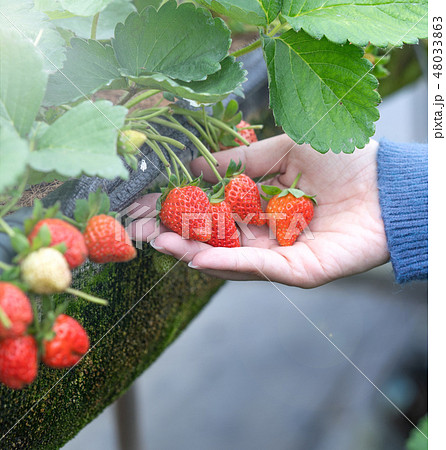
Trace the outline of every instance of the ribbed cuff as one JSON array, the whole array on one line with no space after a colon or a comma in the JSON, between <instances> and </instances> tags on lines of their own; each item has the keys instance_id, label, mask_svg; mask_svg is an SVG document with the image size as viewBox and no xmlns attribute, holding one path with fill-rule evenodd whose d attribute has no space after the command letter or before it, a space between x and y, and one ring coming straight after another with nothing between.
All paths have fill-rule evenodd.
<instances>
[{"instance_id":1,"label":"ribbed cuff","mask_svg":"<svg viewBox=\"0 0 446 450\"><path fill-rule=\"evenodd\" d=\"M390 256L396 280L399 283L415 280L426 279L428 274L428 159L427 144L400 144L382 140L378 152L378 186L382 217L384 222Z\"/></svg>"}]
</instances>

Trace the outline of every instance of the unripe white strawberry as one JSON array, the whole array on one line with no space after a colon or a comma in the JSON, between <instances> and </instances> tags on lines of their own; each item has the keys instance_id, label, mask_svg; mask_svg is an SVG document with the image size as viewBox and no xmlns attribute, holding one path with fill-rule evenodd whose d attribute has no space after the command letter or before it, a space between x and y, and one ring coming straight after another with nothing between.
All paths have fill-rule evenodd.
<instances>
[{"instance_id":1,"label":"unripe white strawberry","mask_svg":"<svg viewBox=\"0 0 446 450\"><path fill-rule=\"evenodd\" d=\"M33 252L26 257L21 264L22 279L30 288L34 292L38 294L50 294L64 291L71 284L72 276L68 263L62 254L57 250L53 248L42 248Z\"/></svg>"}]
</instances>

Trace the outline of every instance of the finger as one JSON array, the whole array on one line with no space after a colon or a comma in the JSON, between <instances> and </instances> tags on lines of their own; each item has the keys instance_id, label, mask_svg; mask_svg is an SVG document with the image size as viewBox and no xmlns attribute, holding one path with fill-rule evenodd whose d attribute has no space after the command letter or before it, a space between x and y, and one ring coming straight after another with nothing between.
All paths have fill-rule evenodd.
<instances>
[{"instance_id":1,"label":"finger","mask_svg":"<svg viewBox=\"0 0 446 450\"><path fill-rule=\"evenodd\" d=\"M138 242L149 242L155 238L160 234L169 231L168 228L161 224L156 218L147 217L141 219L135 220L126 226L126 230L131 239Z\"/></svg>"},{"instance_id":2,"label":"finger","mask_svg":"<svg viewBox=\"0 0 446 450\"><path fill-rule=\"evenodd\" d=\"M243 146L232 149L219 152L214 154L219 163L218 171L223 176L232 158L237 164L240 160L242 165L246 167L245 173L251 177L263 176L269 173L280 172L284 164L285 156L290 149L295 144L287 135L283 134L251 144L249 147ZM202 173L205 180L211 182L216 182L217 180L205 159L201 157L191 162L190 168L197 177Z\"/></svg>"},{"instance_id":3,"label":"finger","mask_svg":"<svg viewBox=\"0 0 446 450\"><path fill-rule=\"evenodd\" d=\"M130 217L135 219L149 216L154 217L156 214L156 203L161 194L159 193L152 193L143 196L130 205L126 210L126 214Z\"/></svg>"},{"instance_id":4,"label":"finger","mask_svg":"<svg viewBox=\"0 0 446 450\"><path fill-rule=\"evenodd\" d=\"M186 262L190 262L196 254L204 250L211 248L209 245L198 241L184 239L179 235L173 232L166 232L161 234L155 239L150 242L153 248L163 253L171 255Z\"/></svg>"},{"instance_id":5,"label":"finger","mask_svg":"<svg viewBox=\"0 0 446 450\"><path fill-rule=\"evenodd\" d=\"M219 271L213 270L205 269L199 271L208 275L226 280L239 281L254 281L263 280L265 279L258 276L253 274L248 274L231 271Z\"/></svg>"},{"instance_id":6,"label":"finger","mask_svg":"<svg viewBox=\"0 0 446 450\"><path fill-rule=\"evenodd\" d=\"M224 272L228 271L243 274L253 279L252 277L283 282L289 281L292 276L291 269L283 256L272 250L250 247L241 247L239 248L209 248L198 253L192 258L191 267L201 270L210 270Z\"/></svg>"}]
</instances>

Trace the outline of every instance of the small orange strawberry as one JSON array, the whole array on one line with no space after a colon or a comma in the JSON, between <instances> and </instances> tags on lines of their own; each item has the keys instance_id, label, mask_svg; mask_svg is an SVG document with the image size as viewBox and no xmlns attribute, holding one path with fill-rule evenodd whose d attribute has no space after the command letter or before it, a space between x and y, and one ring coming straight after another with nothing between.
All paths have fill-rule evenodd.
<instances>
[{"instance_id":1,"label":"small orange strawberry","mask_svg":"<svg viewBox=\"0 0 446 450\"><path fill-rule=\"evenodd\" d=\"M283 190L275 186L262 185L262 189L266 194L274 196L269 200L266 210L268 226L275 232L277 242L282 246L289 246L293 245L299 235L308 225L312 219L314 214L314 206L316 203L314 195L307 195L302 191L296 188L296 186L301 175L300 173L291 186L287 189Z\"/></svg>"},{"instance_id":2,"label":"small orange strawberry","mask_svg":"<svg viewBox=\"0 0 446 450\"><path fill-rule=\"evenodd\" d=\"M135 258L137 253L124 227L113 217L105 214L101 214L90 218L84 231L84 238L88 251L89 259L94 262L98 263L119 262L126 262Z\"/></svg>"},{"instance_id":3,"label":"small orange strawberry","mask_svg":"<svg viewBox=\"0 0 446 450\"><path fill-rule=\"evenodd\" d=\"M255 130L251 128L246 128L251 126L251 124L243 120L241 120L239 124L236 127L238 133L251 144L258 141L258 139L256 135ZM236 138L234 141L240 145L245 145L243 142Z\"/></svg>"}]
</instances>

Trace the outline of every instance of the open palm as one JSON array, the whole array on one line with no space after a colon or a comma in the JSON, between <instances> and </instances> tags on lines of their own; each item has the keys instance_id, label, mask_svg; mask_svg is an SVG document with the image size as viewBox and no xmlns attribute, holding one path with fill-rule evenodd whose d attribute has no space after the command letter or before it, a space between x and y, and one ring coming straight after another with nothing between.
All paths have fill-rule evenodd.
<instances>
[{"instance_id":1,"label":"open palm","mask_svg":"<svg viewBox=\"0 0 446 450\"><path fill-rule=\"evenodd\" d=\"M304 145L297 145L284 134L252 145L222 152L216 155L222 175L231 159L246 165L245 173L252 177L263 177L273 173L279 174L263 183L276 185L282 188L289 187L298 173L303 172L298 187L309 194L317 194L318 205L315 209L314 217L308 228L291 247L280 247L266 226L261 227L249 226L248 232L241 231L241 248L215 248L203 243L184 239L163 227L156 231L153 221L146 221L142 227L136 220L128 230L136 240L151 241L154 248L188 262L190 266L219 277L238 280L264 279L307 288L317 286L341 277L365 271L386 262L389 257L378 197L376 155L378 144L373 140L363 149L358 149L351 155L327 153L323 155ZM203 171L204 179L211 182L217 181L203 158L199 158L190 165L196 175ZM152 194L140 199L138 203L148 206L153 212L155 207L156 195Z\"/></svg>"}]
</instances>

